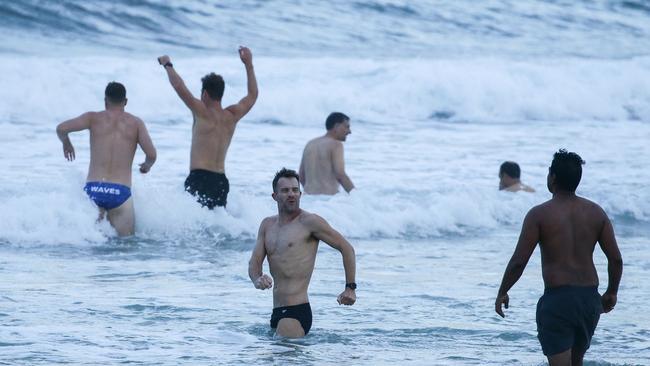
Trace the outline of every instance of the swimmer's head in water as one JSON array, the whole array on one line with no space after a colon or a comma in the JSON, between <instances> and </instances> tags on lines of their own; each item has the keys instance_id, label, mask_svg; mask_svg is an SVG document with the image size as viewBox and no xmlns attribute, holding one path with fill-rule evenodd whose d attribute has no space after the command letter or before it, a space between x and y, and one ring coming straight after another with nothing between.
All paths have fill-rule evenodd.
<instances>
[{"instance_id":1,"label":"swimmer's head in water","mask_svg":"<svg viewBox=\"0 0 650 366\"><path fill-rule=\"evenodd\" d=\"M549 189L553 182L558 189L569 192L575 192L576 189L581 179L582 171L582 165L585 163L577 153L573 152L568 152L564 149L561 149L555 153L549 170Z\"/></svg>"},{"instance_id":2,"label":"swimmer's head in water","mask_svg":"<svg viewBox=\"0 0 650 366\"><path fill-rule=\"evenodd\" d=\"M515 162L509 161L505 161L507 162L502 163L500 167L499 173L499 177L502 177L503 174L505 174L512 178L517 179L519 179L521 173L519 165Z\"/></svg>"},{"instance_id":3,"label":"swimmer's head in water","mask_svg":"<svg viewBox=\"0 0 650 366\"><path fill-rule=\"evenodd\" d=\"M105 100L112 104L120 104L126 102L126 90L123 84L114 81L107 84L105 91Z\"/></svg>"},{"instance_id":4,"label":"swimmer's head in water","mask_svg":"<svg viewBox=\"0 0 650 366\"><path fill-rule=\"evenodd\" d=\"M201 79L202 83L202 88L201 93L206 92L210 99L218 101L222 101L221 100L223 96L225 87L225 83L222 76L218 75L214 73L210 73Z\"/></svg>"}]
</instances>

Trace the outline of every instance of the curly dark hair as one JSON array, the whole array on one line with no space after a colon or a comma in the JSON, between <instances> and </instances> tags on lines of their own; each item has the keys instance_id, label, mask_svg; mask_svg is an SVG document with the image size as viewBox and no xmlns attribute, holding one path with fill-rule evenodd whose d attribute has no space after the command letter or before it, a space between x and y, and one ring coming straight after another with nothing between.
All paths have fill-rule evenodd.
<instances>
[{"instance_id":1,"label":"curly dark hair","mask_svg":"<svg viewBox=\"0 0 650 366\"><path fill-rule=\"evenodd\" d=\"M565 149L561 149L554 154L549 172L555 176L555 183L559 189L574 193L580 182L582 173L582 165L586 163L576 152L569 152Z\"/></svg>"}]
</instances>

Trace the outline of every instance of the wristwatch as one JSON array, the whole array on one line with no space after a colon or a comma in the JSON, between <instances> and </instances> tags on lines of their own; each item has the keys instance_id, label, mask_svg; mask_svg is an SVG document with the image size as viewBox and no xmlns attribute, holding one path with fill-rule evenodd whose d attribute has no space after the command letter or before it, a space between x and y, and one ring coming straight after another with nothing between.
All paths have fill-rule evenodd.
<instances>
[{"instance_id":1,"label":"wristwatch","mask_svg":"<svg viewBox=\"0 0 650 366\"><path fill-rule=\"evenodd\" d=\"M351 283L346 283L345 287L348 288L353 289L351 290L356 290L357 286L357 284L353 282Z\"/></svg>"},{"instance_id":2,"label":"wristwatch","mask_svg":"<svg viewBox=\"0 0 650 366\"><path fill-rule=\"evenodd\" d=\"M168 62L163 65L164 68L169 67L167 66L172 67L173 67L173 64L172 63L168 61Z\"/></svg>"}]
</instances>

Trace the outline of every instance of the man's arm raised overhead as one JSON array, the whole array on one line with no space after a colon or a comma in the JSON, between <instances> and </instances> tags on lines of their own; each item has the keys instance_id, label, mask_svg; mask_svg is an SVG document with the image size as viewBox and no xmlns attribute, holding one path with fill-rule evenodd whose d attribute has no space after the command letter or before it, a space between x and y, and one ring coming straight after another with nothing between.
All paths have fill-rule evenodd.
<instances>
[{"instance_id":1,"label":"man's arm raised overhead","mask_svg":"<svg viewBox=\"0 0 650 366\"><path fill-rule=\"evenodd\" d=\"M248 113L255 103L258 96L258 89L254 70L252 62L252 52L246 47L241 46L239 50L240 59L245 65L247 76L247 95L241 99L238 103L230 106L225 109L233 114L235 121L239 121L246 113Z\"/></svg>"},{"instance_id":2,"label":"man's arm raised overhead","mask_svg":"<svg viewBox=\"0 0 650 366\"><path fill-rule=\"evenodd\" d=\"M63 144L64 157L69 161L73 161L75 158L75 153L74 148L69 138L68 133L88 129L89 130L93 112L86 112L78 117L65 121L59 124L56 129L57 135L60 140Z\"/></svg>"},{"instance_id":3,"label":"man's arm raised overhead","mask_svg":"<svg viewBox=\"0 0 650 366\"><path fill-rule=\"evenodd\" d=\"M203 103L199 99L195 98L186 86L183 80L175 70L169 56L164 55L159 57L158 56L158 61L164 68L167 73L169 81L179 97L192 112L197 113L204 109Z\"/></svg>"}]
</instances>

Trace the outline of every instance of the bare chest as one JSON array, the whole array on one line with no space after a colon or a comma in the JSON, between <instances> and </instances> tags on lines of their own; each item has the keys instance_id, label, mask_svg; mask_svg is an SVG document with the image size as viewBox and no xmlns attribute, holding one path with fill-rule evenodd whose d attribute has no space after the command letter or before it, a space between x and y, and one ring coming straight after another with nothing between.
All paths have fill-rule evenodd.
<instances>
[{"instance_id":1,"label":"bare chest","mask_svg":"<svg viewBox=\"0 0 650 366\"><path fill-rule=\"evenodd\" d=\"M316 240L312 237L310 232L304 228L304 226L297 223L288 224L281 227L276 223L267 230L265 238L265 248L268 256L283 256L300 253L306 250L315 244Z\"/></svg>"}]
</instances>

